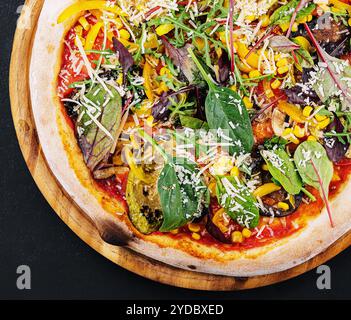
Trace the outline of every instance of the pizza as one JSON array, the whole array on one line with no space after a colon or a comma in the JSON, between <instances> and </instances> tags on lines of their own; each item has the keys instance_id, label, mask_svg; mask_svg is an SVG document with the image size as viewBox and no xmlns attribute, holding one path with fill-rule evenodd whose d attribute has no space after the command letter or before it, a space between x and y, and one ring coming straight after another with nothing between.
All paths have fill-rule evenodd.
<instances>
[{"instance_id":1,"label":"pizza","mask_svg":"<svg viewBox=\"0 0 351 320\"><path fill-rule=\"evenodd\" d=\"M222 275L247 276L272 273L295 266L323 251L351 229L350 191L351 153L351 54L350 47L351 3L347 0L312 1L302 0L191 0L77 1L66 0L58 2L45 1L33 46L30 79L33 113L44 154L53 173L66 192L96 225L103 239L110 244L126 246L151 258L186 269Z\"/></svg>"}]
</instances>

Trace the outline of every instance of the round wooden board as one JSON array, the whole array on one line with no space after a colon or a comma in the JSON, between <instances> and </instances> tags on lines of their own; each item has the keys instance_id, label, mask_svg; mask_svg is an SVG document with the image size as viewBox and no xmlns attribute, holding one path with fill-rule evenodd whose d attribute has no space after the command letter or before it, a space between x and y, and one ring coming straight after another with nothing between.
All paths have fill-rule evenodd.
<instances>
[{"instance_id":1,"label":"round wooden board","mask_svg":"<svg viewBox=\"0 0 351 320\"><path fill-rule=\"evenodd\" d=\"M126 248L114 247L103 242L94 226L73 202L61 187L49 169L37 137L35 124L32 116L29 86L29 71L30 55L37 22L39 17L44 0L26 0L25 9L21 15L14 39L10 70L10 93L12 113L19 143L26 163L36 183L50 205L64 222L84 241L102 255L122 267L141 276L166 284L180 287L203 290L238 290L259 287L279 282L299 275L310 270L332 258L351 244L351 232L347 233L324 252L305 263L283 272L262 276L246 278L239 278L224 276L219 276L193 272L176 268L159 262L136 253Z\"/></svg>"}]
</instances>

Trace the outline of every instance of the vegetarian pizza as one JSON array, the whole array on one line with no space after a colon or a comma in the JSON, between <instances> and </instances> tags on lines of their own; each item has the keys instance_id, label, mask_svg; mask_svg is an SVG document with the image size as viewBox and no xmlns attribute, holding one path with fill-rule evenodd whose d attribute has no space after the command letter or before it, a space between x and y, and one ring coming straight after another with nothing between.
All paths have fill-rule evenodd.
<instances>
[{"instance_id":1,"label":"vegetarian pizza","mask_svg":"<svg viewBox=\"0 0 351 320\"><path fill-rule=\"evenodd\" d=\"M189 269L220 274L239 275L265 274L294 266L321 252L350 229L349 180L351 169L351 53L350 48L351 4L349 0L196 0L72 1L66 0L58 4L46 0L39 24L32 57L31 86L34 114L43 148L49 164L62 185L100 228L106 222L102 237L111 244L126 245L146 255L167 263ZM41 84L51 90L38 90Z\"/></svg>"}]
</instances>

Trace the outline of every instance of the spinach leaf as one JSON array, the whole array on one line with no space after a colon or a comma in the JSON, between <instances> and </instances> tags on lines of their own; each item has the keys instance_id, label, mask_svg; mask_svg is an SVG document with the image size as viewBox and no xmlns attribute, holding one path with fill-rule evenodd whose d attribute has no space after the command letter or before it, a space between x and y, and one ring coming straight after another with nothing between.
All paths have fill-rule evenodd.
<instances>
[{"instance_id":1,"label":"spinach leaf","mask_svg":"<svg viewBox=\"0 0 351 320\"><path fill-rule=\"evenodd\" d=\"M82 105L79 110L77 123L78 139L87 167L92 171L94 171L98 165L106 161L110 153L116 142L116 136L121 120L122 104L122 100L117 90L110 86L108 88L114 97L110 96L100 84L98 84L91 89L82 99ZM94 122L92 117L97 119Z\"/></svg>"},{"instance_id":2,"label":"spinach leaf","mask_svg":"<svg viewBox=\"0 0 351 320\"><path fill-rule=\"evenodd\" d=\"M307 24L304 24L305 28L318 54L321 64L319 64L319 68L313 78L318 80L311 80L310 83L321 101L324 103L330 98L340 98L341 106L341 111L345 111L349 112L351 109L351 89L350 85L351 71L351 67L348 62L328 55L325 51L319 44Z\"/></svg>"},{"instance_id":3,"label":"spinach leaf","mask_svg":"<svg viewBox=\"0 0 351 320\"><path fill-rule=\"evenodd\" d=\"M182 115L180 115L179 118L180 121L182 126L196 130L197 129L202 129L206 130L208 129L208 125L206 122L194 117Z\"/></svg>"},{"instance_id":4,"label":"spinach leaf","mask_svg":"<svg viewBox=\"0 0 351 320\"><path fill-rule=\"evenodd\" d=\"M298 5L300 1L301 0L292 0L285 5L280 7L274 11L270 18L270 20L271 24L276 25L284 23L289 23L295 10ZM315 10L316 6L316 5L312 3L298 11L295 20L299 20L302 19L310 14Z\"/></svg>"},{"instance_id":5,"label":"spinach leaf","mask_svg":"<svg viewBox=\"0 0 351 320\"><path fill-rule=\"evenodd\" d=\"M294 160L298 171L304 183L313 187L319 190L322 196L323 191L321 188L323 187L325 193L328 198L329 187L333 174L333 167L332 163L328 158L326 151L320 143L313 141L305 141L299 145L295 152L294 156ZM318 175L320 176L322 182L321 186ZM315 169L313 166L314 163ZM316 172L317 169L318 174Z\"/></svg>"},{"instance_id":6,"label":"spinach leaf","mask_svg":"<svg viewBox=\"0 0 351 320\"><path fill-rule=\"evenodd\" d=\"M199 176L199 169L196 164L190 162L184 158L173 158L172 162L166 163L158 179L158 188L164 219L163 223L160 228L161 233L173 230L182 226L196 218L201 216L204 206L208 206L209 202L208 190L201 176Z\"/></svg>"},{"instance_id":7,"label":"spinach leaf","mask_svg":"<svg viewBox=\"0 0 351 320\"><path fill-rule=\"evenodd\" d=\"M206 98L205 105L205 111L208 124L210 129L216 130L220 129L228 133L227 136L231 139L230 142L229 152L231 155L251 152L254 142L253 132L248 112L239 94L228 88L222 87L217 87L206 72L191 49L187 49L209 87L209 92Z\"/></svg>"},{"instance_id":8,"label":"spinach leaf","mask_svg":"<svg viewBox=\"0 0 351 320\"><path fill-rule=\"evenodd\" d=\"M209 206L210 198L208 189L203 180L200 170L196 164L185 158L181 157L176 158L169 155L157 144L157 142L141 129L137 131L143 139L151 143L154 148L161 154L164 159L165 163L164 167L161 172L157 183L164 220L160 228L160 232L167 232L183 226L195 218L200 217L204 208Z\"/></svg>"},{"instance_id":9,"label":"spinach leaf","mask_svg":"<svg viewBox=\"0 0 351 320\"><path fill-rule=\"evenodd\" d=\"M217 177L216 191L219 204L223 207L228 215L234 220L238 222L241 226L249 228L254 228L258 225L259 219L259 211L256 199L250 192L247 187L238 179L234 177L229 176L227 177Z\"/></svg>"},{"instance_id":10,"label":"spinach leaf","mask_svg":"<svg viewBox=\"0 0 351 320\"><path fill-rule=\"evenodd\" d=\"M265 150L261 151L261 154L264 159L273 178L277 180L288 193L295 195L300 193L302 188L302 182L300 177L297 172L293 161L284 149L276 147L270 150Z\"/></svg>"}]
</instances>

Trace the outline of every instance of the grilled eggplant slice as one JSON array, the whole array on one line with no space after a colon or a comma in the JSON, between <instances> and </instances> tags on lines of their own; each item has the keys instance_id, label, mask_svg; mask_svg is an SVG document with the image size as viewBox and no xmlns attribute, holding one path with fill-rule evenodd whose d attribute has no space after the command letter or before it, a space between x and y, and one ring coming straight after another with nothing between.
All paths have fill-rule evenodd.
<instances>
[{"instance_id":1,"label":"grilled eggplant slice","mask_svg":"<svg viewBox=\"0 0 351 320\"><path fill-rule=\"evenodd\" d=\"M163 220L163 216L159 196L157 190L157 182L159 174L159 171L155 170L144 170L146 175L148 176L148 183L141 181L131 170L129 174L126 193L126 197L129 208L129 217L132 223L137 230L144 234L149 234L159 229Z\"/></svg>"}]
</instances>

